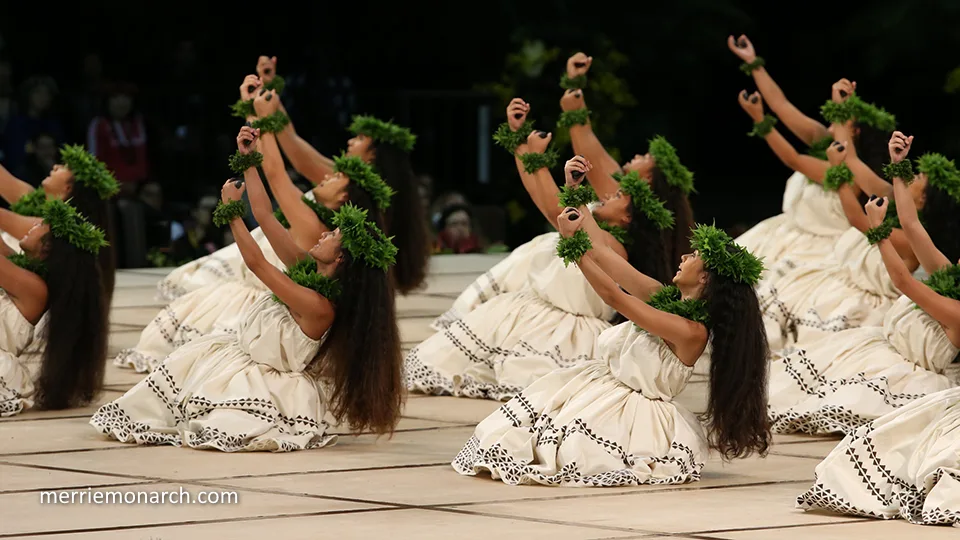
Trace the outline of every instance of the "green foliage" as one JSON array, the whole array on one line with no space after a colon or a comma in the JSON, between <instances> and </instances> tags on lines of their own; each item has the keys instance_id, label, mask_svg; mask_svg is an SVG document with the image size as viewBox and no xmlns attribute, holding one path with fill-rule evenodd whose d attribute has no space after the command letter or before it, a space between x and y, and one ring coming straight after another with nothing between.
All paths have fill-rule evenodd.
<instances>
[{"instance_id":1,"label":"green foliage","mask_svg":"<svg viewBox=\"0 0 960 540\"><path fill-rule=\"evenodd\" d=\"M883 240L888 238L892 234L893 224L891 220L885 219L881 225L867 230L865 234L870 245L874 245Z\"/></svg>"},{"instance_id":2,"label":"green foliage","mask_svg":"<svg viewBox=\"0 0 960 540\"><path fill-rule=\"evenodd\" d=\"M899 178L903 181L908 184L912 182L914 178L914 174L912 165L910 161L906 159L898 163L891 163L884 165L882 171L885 177L886 178L891 181L895 178Z\"/></svg>"},{"instance_id":3,"label":"green foliage","mask_svg":"<svg viewBox=\"0 0 960 540\"><path fill-rule=\"evenodd\" d=\"M753 286L758 282L764 270L763 262L747 250L735 243L727 233L711 225L704 225L700 224L694 229L690 245L697 251L707 269L736 282Z\"/></svg>"},{"instance_id":4,"label":"green foliage","mask_svg":"<svg viewBox=\"0 0 960 540\"><path fill-rule=\"evenodd\" d=\"M246 217L246 204L241 200L235 200L228 203L219 202L213 213L212 220L217 227L221 227L229 224L233 219Z\"/></svg>"},{"instance_id":5,"label":"green foliage","mask_svg":"<svg viewBox=\"0 0 960 540\"><path fill-rule=\"evenodd\" d=\"M37 189L23 196L10 206L10 211L22 216L37 217L41 217L47 200L46 195L42 187L38 187Z\"/></svg>"},{"instance_id":6,"label":"green foliage","mask_svg":"<svg viewBox=\"0 0 960 540\"><path fill-rule=\"evenodd\" d=\"M598 200L598 198L593 188L588 185L581 184L573 187L564 185L561 189L558 197L559 201L559 206L563 208L569 207L578 208Z\"/></svg>"},{"instance_id":7,"label":"green foliage","mask_svg":"<svg viewBox=\"0 0 960 540\"><path fill-rule=\"evenodd\" d=\"M778 121L773 115L765 115L762 121L755 123L752 130L746 135L754 137L764 138L773 130Z\"/></svg>"},{"instance_id":8,"label":"green foliage","mask_svg":"<svg viewBox=\"0 0 960 540\"><path fill-rule=\"evenodd\" d=\"M563 261L565 266L569 266L570 263L579 261L583 256L588 251L592 248L592 244L586 231L579 229L570 237L561 237L557 245L557 254Z\"/></svg>"},{"instance_id":9,"label":"green foliage","mask_svg":"<svg viewBox=\"0 0 960 540\"><path fill-rule=\"evenodd\" d=\"M960 265L951 265L933 272L924 283L939 295L956 300L960 300Z\"/></svg>"},{"instance_id":10,"label":"green foliage","mask_svg":"<svg viewBox=\"0 0 960 540\"><path fill-rule=\"evenodd\" d=\"M19 267L35 274L42 278L46 278L47 269L45 263L42 259L33 258L23 253L13 253L7 257L12 263Z\"/></svg>"},{"instance_id":11,"label":"green foliage","mask_svg":"<svg viewBox=\"0 0 960 540\"><path fill-rule=\"evenodd\" d=\"M319 273L317 273L317 263L312 257L308 256L299 260L284 272L290 279L299 285L313 290L330 301L335 302L339 297L341 293L341 287L337 280ZM274 293L273 300L279 303L284 304Z\"/></svg>"},{"instance_id":12,"label":"green foliage","mask_svg":"<svg viewBox=\"0 0 960 540\"><path fill-rule=\"evenodd\" d=\"M238 149L229 159L229 168L236 174L241 175L248 169L254 167L261 167L263 160L263 156L260 152L254 151L243 155Z\"/></svg>"},{"instance_id":13,"label":"green foliage","mask_svg":"<svg viewBox=\"0 0 960 540\"><path fill-rule=\"evenodd\" d=\"M931 185L945 192L956 201L960 202L960 175L953 160L949 160L943 155L936 153L928 153L921 156L917 161L918 170L927 175L928 181Z\"/></svg>"},{"instance_id":14,"label":"green foliage","mask_svg":"<svg viewBox=\"0 0 960 540\"><path fill-rule=\"evenodd\" d=\"M43 221L50 226L50 232L54 237L65 240L76 248L98 255L100 249L109 245L105 238L104 231L90 223L66 201L52 199L47 201L43 213Z\"/></svg>"},{"instance_id":15,"label":"green foliage","mask_svg":"<svg viewBox=\"0 0 960 540\"><path fill-rule=\"evenodd\" d=\"M629 235L627 229L619 226L609 224L603 221L598 221L597 224L599 228L609 233L623 246L628 246L632 243L632 239Z\"/></svg>"},{"instance_id":16,"label":"green foliage","mask_svg":"<svg viewBox=\"0 0 960 540\"><path fill-rule=\"evenodd\" d=\"M853 173L845 163L841 163L827 169L823 183L823 188L828 191L837 191L843 185L853 183Z\"/></svg>"},{"instance_id":17,"label":"green foliage","mask_svg":"<svg viewBox=\"0 0 960 540\"><path fill-rule=\"evenodd\" d=\"M652 307L664 312L673 314L704 325L709 327L709 315L707 311L706 302L698 299L691 299L683 300L680 290L675 286L665 286L653 294L647 303Z\"/></svg>"},{"instance_id":18,"label":"green foliage","mask_svg":"<svg viewBox=\"0 0 960 540\"><path fill-rule=\"evenodd\" d=\"M352 182L368 193L380 210L385 210L389 207L395 191L387 185L371 166L356 156L348 156L345 152L334 158L334 171L343 174Z\"/></svg>"}]
</instances>

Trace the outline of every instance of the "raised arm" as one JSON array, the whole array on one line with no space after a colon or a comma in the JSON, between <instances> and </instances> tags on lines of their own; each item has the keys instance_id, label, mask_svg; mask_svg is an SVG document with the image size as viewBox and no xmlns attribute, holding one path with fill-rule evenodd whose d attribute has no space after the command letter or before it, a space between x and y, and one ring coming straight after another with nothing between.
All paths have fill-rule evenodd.
<instances>
[{"instance_id":1,"label":"raised arm","mask_svg":"<svg viewBox=\"0 0 960 540\"><path fill-rule=\"evenodd\" d=\"M649 300L650 296L662 287L661 283L637 270L626 260L622 246L619 252L606 241L606 237L613 237L600 228L591 214L578 209L573 213L568 207L558 219L570 221L570 216L582 216L582 224L581 229L587 232L593 248L587 252L584 258L588 258L599 266L601 270L632 296L645 302Z\"/></svg>"},{"instance_id":2,"label":"raised arm","mask_svg":"<svg viewBox=\"0 0 960 540\"><path fill-rule=\"evenodd\" d=\"M879 176L859 158L856 152L856 147L853 143L853 135L850 123L846 124L834 124L834 136L836 141L844 143L848 154L844 161L853 173L853 180L861 190L870 195L875 195L879 197L888 197L893 195L893 186Z\"/></svg>"},{"instance_id":3,"label":"raised arm","mask_svg":"<svg viewBox=\"0 0 960 540\"><path fill-rule=\"evenodd\" d=\"M45 310L47 301L47 288L44 280L35 274L16 265L5 256L0 258L0 289L4 290L24 317L31 322L37 322Z\"/></svg>"},{"instance_id":4,"label":"raised arm","mask_svg":"<svg viewBox=\"0 0 960 540\"><path fill-rule=\"evenodd\" d=\"M960 329L960 301L945 297L938 294L925 284L915 279L890 239L883 239L877 243L880 250L884 264L895 287L912 300L922 309L947 329L951 331L951 340L957 343ZM873 198L866 204L865 210L872 227L876 227L883 223L889 206L887 198Z\"/></svg>"},{"instance_id":5,"label":"raised arm","mask_svg":"<svg viewBox=\"0 0 960 540\"><path fill-rule=\"evenodd\" d=\"M788 100L783 92L763 66L763 61L757 62L758 58L751 42L744 34L735 40L733 36L728 37L728 48L747 65L751 66L751 74L759 91L770 108L789 130L809 146L815 142L830 136L827 128L818 121L805 115Z\"/></svg>"},{"instance_id":6,"label":"raised arm","mask_svg":"<svg viewBox=\"0 0 960 540\"><path fill-rule=\"evenodd\" d=\"M255 217L261 228L277 255L286 266L290 267L298 260L307 255L306 250L299 247L291 235L280 223L274 215L272 206L256 167L249 167L244 172L244 181L249 201ZM257 130L244 125L237 137L238 148L241 154L248 154L253 152L256 147L255 143L259 134ZM235 228L232 222L231 229Z\"/></svg>"},{"instance_id":7,"label":"raised arm","mask_svg":"<svg viewBox=\"0 0 960 540\"><path fill-rule=\"evenodd\" d=\"M21 198L35 189L27 183L19 179L13 175L4 167L0 164L0 196L9 204L13 204Z\"/></svg>"},{"instance_id":8,"label":"raised arm","mask_svg":"<svg viewBox=\"0 0 960 540\"><path fill-rule=\"evenodd\" d=\"M745 89L738 95L738 100L741 106L753 120L755 127L752 133L763 137L767 143L784 165L795 171L799 172L814 182L822 184L829 164L824 161L808 155L798 153L793 147L773 126L770 120L765 120L763 112L763 102L759 93L755 92L750 96Z\"/></svg>"},{"instance_id":9,"label":"raised arm","mask_svg":"<svg viewBox=\"0 0 960 540\"><path fill-rule=\"evenodd\" d=\"M623 172L621 167L609 154L597 137L592 129L592 124L589 118L584 118L584 124L565 122L569 124L569 130L574 153L583 156L594 165L595 173L588 176L587 181L596 192L602 196L614 193L619 189L617 182L613 179L612 174ZM582 90L567 90L559 103L565 114L570 118L579 111L587 111Z\"/></svg>"},{"instance_id":10,"label":"raised arm","mask_svg":"<svg viewBox=\"0 0 960 540\"><path fill-rule=\"evenodd\" d=\"M858 199L854 189L851 185L847 184L839 187L838 192L844 212L851 226L866 234L872 227ZM916 257L903 231L894 227L889 237L890 242L904 261L909 261L912 267ZM871 200L877 200L877 196L871 196Z\"/></svg>"},{"instance_id":11,"label":"raised arm","mask_svg":"<svg viewBox=\"0 0 960 540\"><path fill-rule=\"evenodd\" d=\"M7 209L0 209L0 229L15 238L19 239L24 237L31 228L42 221L42 218L36 217L22 216Z\"/></svg>"}]
</instances>

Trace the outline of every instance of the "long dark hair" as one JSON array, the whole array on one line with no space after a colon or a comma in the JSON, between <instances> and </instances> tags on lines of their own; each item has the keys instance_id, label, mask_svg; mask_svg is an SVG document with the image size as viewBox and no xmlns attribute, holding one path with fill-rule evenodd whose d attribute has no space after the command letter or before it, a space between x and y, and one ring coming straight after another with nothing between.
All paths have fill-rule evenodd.
<instances>
[{"instance_id":1,"label":"long dark hair","mask_svg":"<svg viewBox=\"0 0 960 540\"><path fill-rule=\"evenodd\" d=\"M882 167L889 161L889 154L888 145L892 132L884 131L855 120L854 125L856 135L853 138L854 146L857 153L857 157L879 176L883 177Z\"/></svg>"},{"instance_id":2,"label":"long dark hair","mask_svg":"<svg viewBox=\"0 0 960 540\"><path fill-rule=\"evenodd\" d=\"M106 238L110 245L100 249L98 257L103 288L108 308L112 300L115 282L116 254L114 246L115 238L109 200L102 200L97 191L75 180L70 193L66 198L70 199L70 204L91 223L104 231Z\"/></svg>"},{"instance_id":3,"label":"long dark hair","mask_svg":"<svg viewBox=\"0 0 960 540\"><path fill-rule=\"evenodd\" d=\"M675 269L681 261L681 257L689 251L689 236L694 223L694 214L687 195L680 188L670 185L660 168L655 166L653 169L651 186L652 190L663 203L667 209L673 212L675 223L673 228L662 231L666 258L669 269Z\"/></svg>"},{"instance_id":4,"label":"long dark hair","mask_svg":"<svg viewBox=\"0 0 960 540\"><path fill-rule=\"evenodd\" d=\"M36 383L36 404L39 409L64 409L83 405L93 400L99 391L103 381L108 337L108 306L98 265L97 257L72 245L68 242L48 234L45 238L48 295L45 346L41 368Z\"/></svg>"},{"instance_id":5,"label":"long dark hair","mask_svg":"<svg viewBox=\"0 0 960 540\"><path fill-rule=\"evenodd\" d=\"M642 273L662 283L669 283L675 272L671 272L667 259L667 252L662 232L640 209L631 203L630 208L631 220L626 229L631 242L624 246L627 252L627 260L633 267ZM620 324L628 319L624 316L618 313L613 320L613 324Z\"/></svg>"},{"instance_id":6,"label":"long dark hair","mask_svg":"<svg viewBox=\"0 0 960 540\"><path fill-rule=\"evenodd\" d=\"M960 204L951 195L935 186L931 185L928 180L925 190L925 201L922 213L928 234L936 247L952 262L960 259L960 221L957 217L960 213Z\"/></svg>"},{"instance_id":7,"label":"long dark hair","mask_svg":"<svg viewBox=\"0 0 960 540\"><path fill-rule=\"evenodd\" d=\"M394 237L393 241L398 250L396 263L392 270L393 279L397 290L403 295L422 286L426 278L431 246L430 233L426 213L419 193L418 184L407 153L392 144L381 142L373 142L375 153L373 165L384 180L396 192L386 213L386 232Z\"/></svg>"},{"instance_id":8,"label":"long dark hair","mask_svg":"<svg viewBox=\"0 0 960 540\"><path fill-rule=\"evenodd\" d=\"M338 421L347 420L351 430L357 433L370 430L380 434L393 432L402 410L404 391L401 368L403 360L400 337L395 312L395 292L388 274L353 258L344 249L343 258L334 276L339 281L342 290L334 321L318 354L317 373L329 383L331 412Z\"/></svg>"},{"instance_id":9,"label":"long dark hair","mask_svg":"<svg viewBox=\"0 0 960 540\"><path fill-rule=\"evenodd\" d=\"M758 299L754 288L711 272L703 295L712 324L711 343L710 388L707 411L704 416L710 430L710 443L726 460L745 457L755 452L762 456L766 454L771 441L770 427L767 415L767 391L768 345Z\"/></svg>"}]
</instances>

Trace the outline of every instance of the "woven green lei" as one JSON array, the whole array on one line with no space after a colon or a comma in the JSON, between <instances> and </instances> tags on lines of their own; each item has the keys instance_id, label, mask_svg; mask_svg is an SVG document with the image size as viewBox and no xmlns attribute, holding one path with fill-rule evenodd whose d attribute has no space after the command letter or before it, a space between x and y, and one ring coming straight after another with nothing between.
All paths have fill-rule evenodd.
<instances>
[{"instance_id":1,"label":"woven green lei","mask_svg":"<svg viewBox=\"0 0 960 540\"><path fill-rule=\"evenodd\" d=\"M700 224L692 231L691 246L697 251L706 268L720 275L739 283L754 286L759 280L764 270L764 266L761 259L753 255L750 251L735 243L727 233L711 225Z\"/></svg>"},{"instance_id":2,"label":"woven green lei","mask_svg":"<svg viewBox=\"0 0 960 540\"><path fill-rule=\"evenodd\" d=\"M579 261L592 247L588 233L582 229L578 229L571 237L561 237L557 245L557 254L563 261L565 266L569 266L570 263Z\"/></svg>"},{"instance_id":3,"label":"woven green lei","mask_svg":"<svg viewBox=\"0 0 960 540\"><path fill-rule=\"evenodd\" d=\"M559 201L559 206L563 208L569 207L578 208L589 204L598 200L597 194L592 187L588 185L581 184L572 187L564 185L561 189L558 197Z\"/></svg>"},{"instance_id":4,"label":"woven green lei","mask_svg":"<svg viewBox=\"0 0 960 540\"><path fill-rule=\"evenodd\" d=\"M749 63L745 63L741 64L740 68L742 72L749 76L752 75L753 71L761 67L765 66L765 60L761 57L757 56L753 62Z\"/></svg>"},{"instance_id":5,"label":"woven green lei","mask_svg":"<svg viewBox=\"0 0 960 540\"><path fill-rule=\"evenodd\" d=\"M597 224L599 228L609 233L622 245L627 246L631 244L633 240L629 235L627 229L615 225L611 225L603 221L598 221Z\"/></svg>"},{"instance_id":6,"label":"woven green lei","mask_svg":"<svg viewBox=\"0 0 960 540\"><path fill-rule=\"evenodd\" d=\"M493 139L495 143L503 148L511 155L515 154L516 150L520 145L525 144L528 137L533 131L533 121L525 121L517 131L512 131L508 123L502 123L494 134Z\"/></svg>"},{"instance_id":7,"label":"woven green lei","mask_svg":"<svg viewBox=\"0 0 960 540\"><path fill-rule=\"evenodd\" d=\"M636 171L632 171L626 174L614 173L613 178L618 181L622 192L630 196L633 207L639 210L660 230L671 229L674 224L673 213L665 207L663 203L656 195L648 183L640 177Z\"/></svg>"},{"instance_id":8,"label":"woven green lei","mask_svg":"<svg viewBox=\"0 0 960 540\"><path fill-rule=\"evenodd\" d=\"M331 226L335 212L315 201L310 199L305 194L301 199L302 202L312 209L320 220L327 228L331 228ZM274 211L274 216L285 229L291 227L281 208L279 208Z\"/></svg>"},{"instance_id":9,"label":"woven green lei","mask_svg":"<svg viewBox=\"0 0 960 540\"><path fill-rule=\"evenodd\" d=\"M42 278L46 278L47 272L47 268L43 260L33 258L23 253L15 253L8 256L7 259L14 264L19 267L35 274Z\"/></svg>"},{"instance_id":10,"label":"woven green lei","mask_svg":"<svg viewBox=\"0 0 960 540\"><path fill-rule=\"evenodd\" d=\"M288 116L281 111L276 112L263 118L256 119L251 125L254 129L258 129L265 133L280 133L286 126L290 124L290 120Z\"/></svg>"},{"instance_id":11,"label":"woven green lei","mask_svg":"<svg viewBox=\"0 0 960 540\"><path fill-rule=\"evenodd\" d=\"M268 91L275 90L277 94L282 93L285 87L285 79L279 75L275 75L273 79L269 82L264 85L264 89Z\"/></svg>"},{"instance_id":12,"label":"woven green lei","mask_svg":"<svg viewBox=\"0 0 960 540\"><path fill-rule=\"evenodd\" d=\"M960 300L960 265L953 264L942 268L932 273L924 282L928 287L941 296L955 300Z\"/></svg>"},{"instance_id":13,"label":"woven green lei","mask_svg":"<svg viewBox=\"0 0 960 540\"><path fill-rule=\"evenodd\" d=\"M683 300L680 290L675 286L664 286L652 295L650 299L647 303L652 307L664 312L673 314L709 327L710 322L705 301L698 299L691 299Z\"/></svg>"},{"instance_id":14,"label":"woven green lei","mask_svg":"<svg viewBox=\"0 0 960 540\"><path fill-rule=\"evenodd\" d=\"M825 161L827 160L826 150L834 141L833 137L829 136L813 142L809 147L807 153L812 156Z\"/></svg>"},{"instance_id":15,"label":"woven green lei","mask_svg":"<svg viewBox=\"0 0 960 540\"><path fill-rule=\"evenodd\" d=\"M823 183L823 189L830 191L836 191L845 184L852 184L854 176L852 172L844 162L827 169Z\"/></svg>"},{"instance_id":16,"label":"woven green lei","mask_svg":"<svg viewBox=\"0 0 960 540\"><path fill-rule=\"evenodd\" d=\"M778 121L773 115L765 115L762 121L754 123L753 129L747 134L748 136L764 138L773 130Z\"/></svg>"},{"instance_id":17,"label":"woven green lei","mask_svg":"<svg viewBox=\"0 0 960 540\"><path fill-rule=\"evenodd\" d=\"M557 150L553 148L547 148L543 153L529 152L518 157L523 165L526 173L533 174L541 169L545 168L549 169L555 167L559 158L559 154Z\"/></svg>"},{"instance_id":18,"label":"woven green lei","mask_svg":"<svg viewBox=\"0 0 960 540\"><path fill-rule=\"evenodd\" d=\"M254 151L243 155L238 149L230 158L228 163L231 170L236 174L243 174L247 169L262 166L263 160L263 156L260 152Z\"/></svg>"},{"instance_id":19,"label":"woven green lei","mask_svg":"<svg viewBox=\"0 0 960 540\"><path fill-rule=\"evenodd\" d=\"M394 145L403 151L408 153L412 151L416 142L416 136L408 129L397 125L391 122L386 122L371 116L355 115L348 130L356 134L368 136L375 141Z\"/></svg>"},{"instance_id":20,"label":"woven green lei","mask_svg":"<svg viewBox=\"0 0 960 540\"><path fill-rule=\"evenodd\" d=\"M232 116L246 119L249 117L256 116L256 113L253 99L245 100L240 99L230 106Z\"/></svg>"},{"instance_id":21,"label":"woven green lei","mask_svg":"<svg viewBox=\"0 0 960 540\"><path fill-rule=\"evenodd\" d=\"M228 203L218 202L218 203L213 213L212 220L216 226L221 227L229 224L233 219L245 217L247 208L242 200L235 200Z\"/></svg>"},{"instance_id":22,"label":"woven green lei","mask_svg":"<svg viewBox=\"0 0 960 540\"><path fill-rule=\"evenodd\" d=\"M906 159L905 159L898 163L891 163L884 165L882 171L885 178L891 181L895 178L899 178L907 184L909 185L914 179L914 173L911 161Z\"/></svg>"},{"instance_id":23,"label":"woven green lei","mask_svg":"<svg viewBox=\"0 0 960 540\"><path fill-rule=\"evenodd\" d=\"M332 302L336 302L342 292L338 280L332 278L316 272L318 263L310 256L300 259L291 267L284 272L291 280L300 285L316 292L327 299ZM275 293L272 300L285 305Z\"/></svg>"},{"instance_id":24,"label":"woven green lei","mask_svg":"<svg viewBox=\"0 0 960 540\"><path fill-rule=\"evenodd\" d=\"M570 129L569 128L575 125L585 125L588 123L591 112L586 108L582 108L576 110L566 111L561 114L557 121L557 127Z\"/></svg>"},{"instance_id":25,"label":"woven green lei","mask_svg":"<svg viewBox=\"0 0 960 540\"><path fill-rule=\"evenodd\" d=\"M587 87L587 78L585 74L570 78L565 72L561 78L560 87L568 90L583 89Z\"/></svg>"},{"instance_id":26,"label":"woven green lei","mask_svg":"<svg viewBox=\"0 0 960 540\"><path fill-rule=\"evenodd\" d=\"M834 124L842 124L852 119L860 123L885 131L893 131L896 127L896 117L881 107L862 101L856 94L852 94L845 102L839 104L829 99L821 108L821 115L828 122Z\"/></svg>"},{"instance_id":27,"label":"woven green lei","mask_svg":"<svg viewBox=\"0 0 960 540\"><path fill-rule=\"evenodd\" d=\"M887 216L881 225L877 227L869 229L864 233L870 245L874 245L887 238L892 234L893 229L897 229L901 228L899 217L897 213L895 200L889 198L888 205Z\"/></svg>"},{"instance_id":28,"label":"woven green lei","mask_svg":"<svg viewBox=\"0 0 960 540\"><path fill-rule=\"evenodd\" d=\"M32 217L41 217L47 200L46 195L41 187L23 196L10 206L10 210L18 215Z\"/></svg>"},{"instance_id":29,"label":"woven green lei","mask_svg":"<svg viewBox=\"0 0 960 540\"><path fill-rule=\"evenodd\" d=\"M935 153L928 153L921 156L917 161L918 170L926 175L930 185L945 192L955 201L960 202L960 175L953 160L949 160L945 156Z\"/></svg>"}]
</instances>

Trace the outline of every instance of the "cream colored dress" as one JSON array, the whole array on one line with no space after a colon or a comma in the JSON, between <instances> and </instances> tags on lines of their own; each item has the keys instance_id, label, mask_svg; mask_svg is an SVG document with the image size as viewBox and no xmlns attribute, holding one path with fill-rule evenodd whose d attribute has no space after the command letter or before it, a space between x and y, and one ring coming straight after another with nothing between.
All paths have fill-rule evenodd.
<instances>
[{"instance_id":1,"label":"cream colored dress","mask_svg":"<svg viewBox=\"0 0 960 540\"><path fill-rule=\"evenodd\" d=\"M324 446L335 442L336 437L327 433L329 425L323 420L328 407L322 385L304 371L315 358L322 342L304 335L286 307L274 301L270 293L264 293L245 312L236 334L218 332L196 339L175 351L143 380L118 399L101 407L89 421L97 430L122 442L181 445L225 451L292 451Z\"/></svg>"},{"instance_id":2,"label":"cream colored dress","mask_svg":"<svg viewBox=\"0 0 960 540\"><path fill-rule=\"evenodd\" d=\"M768 398L768 409L774 431L782 433L800 432L814 434L837 432L847 433L917 399L949 388L957 383L945 373L958 352L938 322L921 310L905 295L888 311L881 327L867 327L852 329L832 335L805 349L798 349L785 356L775 358L770 367Z\"/></svg>"},{"instance_id":3,"label":"cream colored dress","mask_svg":"<svg viewBox=\"0 0 960 540\"><path fill-rule=\"evenodd\" d=\"M804 509L824 509L846 514L884 519L903 518L912 523L925 525L952 524L960 527L960 386L924 397L868 423L848 435L817 467L815 485L797 499L797 506Z\"/></svg>"},{"instance_id":4,"label":"cream colored dress","mask_svg":"<svg viewBox=\"0 0 960 540\"><path fill-rule=\"evenodd\" d=\"M484 303L501 294L518 291L526 285L531 263L534 259L533 254L540 252L547 244L555 247L559 239L559 232L549 232L536 237L513 250L510 255L479 277L459 295L451 308L431 323L431 329L438 331L442 331Z\"/></svg>"},{"instance_id":5,"label":"cream colored dress","mask_svg":"<svg viewBox=\"0 0 960 540\"><path fill-rule=\"evenodd\" d=\"M0 237L4 243L16 253L23 253L19 243L19 239L14 238L13 236L3 231L0 231Z\"/></svg>"},{"instance_id":6,"label":"cream colored dress","mask_svg":"<svg viewBox=\"0 0 960 540\"><path fill-rule=\"evenodd\" d=\"M225 331L235 331L240 316L268 290L256 275L246 267L241 258L241 266L238 270L239 279L217 281L179 297L161 310L143 331L137 345L133 348L122 350L114 360L114 365L134 369L138 372L149 372L175 350L187 344L192 340L210 333L217 329ZM282 271L285 267L260 229L256 229L254 237L268 262Z\"/></svg>"},{"instance_id":7,"label":"cream colored dress","mask_svg":"<svg viewBox=\"0 0 960 540\"><path fill-rule=\"evenodd\" d=\"M535 380L555 369L575 365L596 356L597 336L611 325L609 321L615 314L594 291L576 265L565 266L555 252L559 235L538 242L528 253L526 284L518 290L500 294L477 307L432 336L410 351L405 359L404 372L408 389L417 392L499 400L509 399Z\"/></svg>"},{"instance_id":8,"label":"cream colored dress","mask_svg":"<svg viewBox=\"0 0 960 540\"><path fill-rule=\"evenodd\" d=\"M792 186L802 193L784 213L765 220L737 238L736 242L763 259L767 270L760 285L774 283L792 270L805 265L818 262L832 253L834 244L840 236L850 228L837 193L824 190L821 185L809 181L799 173L795 173L788 182L803 182L801 186Z\"/></svg>"},{"instance_id":9,"label":"cream colored dress","mask_svg":"<svg viewBox=\"0 0 960 540\"><path fill-rule=\"evenodd\" d=\"M833 243L833 255L819 262L798 267L772 283L768 281L757 288L770 348L774 352L789 347L801 347L833 334L862 326L881 326L884 316L901 294L894 286L884 265L878 248L869 244L864 234L855 228L850 228Z\"/></svg>"},{"instance_id":10,"label":"cream colored dress","mask_svg":"<svg viewBox=\"0 0 960 540\"><path fill-rule=\"evenodd\" d=\"M24 354L29 345L34 341L34 325L27 321L6 293L0 288L0 416L12 416L33 405L34 381L39 369L41 356Z\"/></svg>"},{"instance_id":11,"label":"cream colored dress","mask_svg":"<svg viewBox=\"0 0 960 540\"><path fill-rule=\"evenodd\" d=\"M698 480L708 452L708 442L697 416L673 402L693 373L693 368L683 364L662 340L638 328L629 321L604 331L599 338L597 359L577 366L556 370L539 379L480 423L474 434L451 464L459 474L472 475L485 471L508 484L534 484L577 486L616 486L646 484L678 484Z\"/></svg>"}]
</instances>

